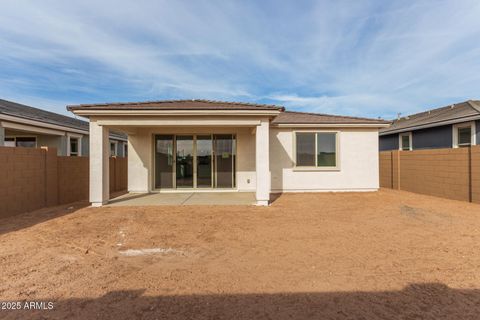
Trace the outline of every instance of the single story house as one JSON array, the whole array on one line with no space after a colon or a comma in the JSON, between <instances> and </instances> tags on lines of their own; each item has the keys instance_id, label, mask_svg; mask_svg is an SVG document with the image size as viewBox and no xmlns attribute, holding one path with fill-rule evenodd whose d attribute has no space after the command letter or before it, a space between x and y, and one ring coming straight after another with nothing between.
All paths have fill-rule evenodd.
<instances>
[{"instance_id":1,"label":"single story house","mask_svg":"<svg viewBox=\"0 0 480 320\"><path fill-rule=\"evenodd\" d=\"M473 145L480 143L480 101L469 100L467 101L399 118L393 121L391 126L380 130L379 145L380 151L396 150L408 150L442 148L454 148Z\"/></svg>"},{"instance_id":2,"label":"single story house","mask_svg":"<svg viewBox=\"0 0 480 320\"><path fill-rule=\"evenodd\" d=\"M0 99L0 146L19 147L39 147L44 146L57 148L57 152L59 156L89 156L89 126L88 122L55 113L9 101ZM127 154L127 137L124 133L111 132L109 138L110 155L122 157Z\"/></svg>"},{"instance_id":3,"label":"single story house","mask_svg":"<svg viewBox=\"0 0 480 320\"><path fill-rule=\"evenodd\" d=\"M293 192L347 191L373 191L379 189L378 130L390 123L384 120L287 111L283 107L270 105L202 100L175 100L146 102L72 105L66 109L90 119L90 202L95 206L101 206L109 201L108 136L109 129L128 133L128 191L136 193L165 192L208 192L217 191L255 193L257 205L269 205L270 193Z\"/></svg>"}]
</instances>

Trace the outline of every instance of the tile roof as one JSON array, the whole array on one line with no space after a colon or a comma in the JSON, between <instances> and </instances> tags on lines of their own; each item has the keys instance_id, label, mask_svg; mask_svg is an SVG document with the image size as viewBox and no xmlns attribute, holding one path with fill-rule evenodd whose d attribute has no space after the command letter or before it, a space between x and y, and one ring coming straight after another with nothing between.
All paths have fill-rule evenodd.
<instances>
[{"instance_id":1,"label":"tile roof","mask_svg":"<svg viewBox=\"0 0 480 320\"><path fill-rule=\"evenodd\" d=\"M480 119L480 101L470 100L467 101L435 109L429 110L397 119L393 121L390 127L380 130L380 133L386 134L386 133L394 131L407 131L418 126L423 126L428 125L435 126L436 123L447 121L462 122L466 117L478 116Z\"/></svg>"},{"instance_id":2,"label":"tile roof","mask_svg":"<svg viewBox=\"0 0 480 320\"><path fill-rule=\"evenodd\" d=\"M271 124L387 124L391 122L380 119L376 119L356 117L334 115L315 113L299 112L289 111L285 111L274 118Z\"/></svg>"},{"instance_id":3,"label":"tile roof","mask_svg":"<svg viewBox=\"0 0 480 320\"><path fill-rule=\"evenodd\" d=\"M62 126L74 129L89 131L89 123L85 121L55 113L44 110L21 104L6 100L0 99L0 114L3 114L11 116L39 122ZM126 135L112 131L110 136L119 138L126 139Z\"/></svg>"},{"instance_id":4,"label":"tile roof","mask_svg":"<svg viewBox=\"0 0 480 320\"><path fill-rule=\"evenodd\" d=\"M284 107L275 105L237 102L230 102L192 99L194 100L171 100L138 102L114 103L92 104L83 104L66 106L69 111L82 110L175 110L276 110L281 112L273 119L272 124L386 124L391 123L384 120L354 117L330 115L313 113L286 111Z\"/></svg>"},{"instance_id":5,"label":"tile roof","mask_svg":"<svg viewBox=\"0 0 480 320\"><path fill-rule=\"evenodd\" d=\"M70 105L66 108L71 111L84 109L100 110L117 109L126 110L276 110L283 111L284 107L280 106L263 104L250 103L217 101L209 100L194 99L192 100L166 100L158 101L136 102L118 102L112 103L90 104Z\"/></svg>"}]
</instances>

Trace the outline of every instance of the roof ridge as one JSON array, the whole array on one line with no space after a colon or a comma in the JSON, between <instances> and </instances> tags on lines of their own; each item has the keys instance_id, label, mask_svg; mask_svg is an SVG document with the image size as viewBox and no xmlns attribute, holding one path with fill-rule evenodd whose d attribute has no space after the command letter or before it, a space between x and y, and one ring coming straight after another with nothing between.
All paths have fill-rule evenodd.
<instances>
[{"instance_id":1,"label":"roof ridge","mask_svg":"<svg viewBox=\"0 0 480 320\"><path fill-rule=\"evenodd\" d=\"M223 101L217 100L199 99L193 99L192 101L202 102L213 103L235 104L244 105L258 106L275 107L283 107L283 106L271 104L256 103L250 102L239 102Z\"/></svg>"},{"instance_id":2,"label":"roof ridge","mask_svg":"<svg viewBox=\"0 0 480 320\"><path fill-rule=\"evenodd\" d=\"M88 106L98 106L121 105L136 105L153 104L172 103L193 102L216 103L235 105L258 106L277 108L284 108L283 106L271 104L267 104L248 102L223 101L218 100L198 99L170 99L168 100L152 100L148 101L126 102L115 102L97 103L87 104L69 105L66 107L75 106L85 107Z\"/></svg>"},{"instance_id":3,"label":"roof ridge","mask_svg":"<svg viewBox=\"0 0 480 320\"><path fill-rule=\"evenodd\" d=\"M385 134L391 132L403 132L413 130L420 126L425 126L432 127L444 122L455 123L466 121L465 119L476 119L480 118L480 101L474 100L469 100L456 103L446 106L428 110L398 119L393 120L392 126L381 131Z\"/></svg>"},{"instance_id":4,"label":"roof ridge","mask_svg":"<svg viewBox=\"0 0 480 320\"><path fill-rule=\"evenodd\" d=\"M433 112L439 111L445 109L449 109L458 105L466 103L468 104L477 111L480 112L480 105L477 105L478 109L473 106L471 102L475 104L479 101L471 100L466 100L468 101L464 101L455 103L449 105L436 108L430 109L420 112L400 117L400 119L393 119L394 122L401 120L408 120L408 118L416 117L417 116L429 114Z\"/></svg>"},{"instance_id":5,"label":"roof ridge","mask_svg":"<svg viewBox=\"0 0 480 320\"><path fill-rule=\"evenodd\" d=\"M453 108L451 107L457 105L455 104L450 104L452 105L445 106L427 110L420 112L400 117L400 119L393 119L393 121L397 121L399 120L411 118L417 116L423 115L425 114L429 114L433 111L440 111L438 110Z\"/></svg>"}]
</instances>

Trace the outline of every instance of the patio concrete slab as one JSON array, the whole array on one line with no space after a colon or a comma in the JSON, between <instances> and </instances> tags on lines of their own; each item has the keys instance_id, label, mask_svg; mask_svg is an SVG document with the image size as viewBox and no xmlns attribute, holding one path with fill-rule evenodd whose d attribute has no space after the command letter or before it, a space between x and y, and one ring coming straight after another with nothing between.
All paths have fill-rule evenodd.
<instances>
[{"instance_id":1,"label":"patio concrete slab","mask_svg":"<svg viewBox=\"0 0 480 320\"><path fill-rule=\"evenodd\" d=\"M254 193L237 192L193 192L189 193L147 193L141 194L135 193L131 193L120 196L110 200L108 206L145 206L168 205L254 205L256 202Z\"/></svg>"}]
</instances>

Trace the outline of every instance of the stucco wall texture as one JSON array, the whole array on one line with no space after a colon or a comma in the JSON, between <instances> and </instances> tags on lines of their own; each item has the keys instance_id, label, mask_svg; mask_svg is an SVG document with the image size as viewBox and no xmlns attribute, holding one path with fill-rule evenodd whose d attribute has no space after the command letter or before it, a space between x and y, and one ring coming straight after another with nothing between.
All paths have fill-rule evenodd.
<instances>
[{"instance_id":1,"label":"stucco wall texture","mask_svg":"<svg viewBox=\"0 0 480 320\"><path fill-rule=\"evenodd\" d=\"M378 129L363 129L335 128L326 130L316 129L307 129L275 128L269 127L269 161L272 193L287 192L355 191L371 191L379 189L378 140ZM232 133L237 135L237 187L238 191L254 192L256 188L255 137L255 128L150 128L138 129L135 134L129 134L128 176L130 192L148 192L153 190L152 184L153 178L153 134L177 134ZM337 131L339 135L339 168L335 170L299 170L294 168L294 131Z\"/></svg>"},{"instance_id":2,"label":"stucco wall texture","mask_svg":"<svg viewBox=\"0 0 480 320\"><path fill-rule=\"evenodd\" d=\"M379 188L378 141L378 131L374 129L349 129L348 128L315 130L312 131L333 131L339 135L338 152L338 169L330 170L303 170L294 166L294 132L311 131L307 129L270 129L270 156L271 184L272 192L311 192L334 191L373 191Z\"/></svg>"},{"instance_id":3,"label":"stucco wall texture","mask_svg":"<svg viewBox=\"0 0 480 320\"><path fill-rule=\"evenodd\" d=\"M89 157L69 157L57 156L56 148L22 148L0 147L0 203L0 218L51 206L69 203L88 199L89 163ZM127 158L110 158L110 166L111 192L126 190L127 184Z\"/></svg>"},{"instance_id":4,"label":"stucco wall texture","mask_svg":"<svg viewBox=\"0 0 480 320\"><path fill-rule=\"evenodd\" d=\"M380 183L381 187L391 188L457 200L480 203L480 146L473 146L469 148L417 150L413 151L390 151L380 152L379 160L380 162Z\"/></svg>"}]
</instances>

